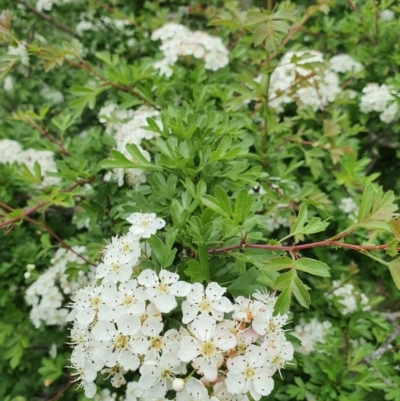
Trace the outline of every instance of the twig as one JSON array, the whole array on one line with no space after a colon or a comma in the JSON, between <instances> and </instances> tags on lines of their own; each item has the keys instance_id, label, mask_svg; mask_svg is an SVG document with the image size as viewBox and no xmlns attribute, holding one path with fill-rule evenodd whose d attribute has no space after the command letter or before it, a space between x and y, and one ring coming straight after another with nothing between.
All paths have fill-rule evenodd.
<instances>
[{"instance_id":1,"label":"twig","mask_svg":"<svg viewBox=\"0 0 400 401\"><path fill-rule=\"evenodd\" d=\"M52 143L53 143L60 148L60 152L65 155L67 156L71 156L71 155L65 147L61 141L58 141L52 137L48 131L44 128L35 123L33 120L29 119L25 119L26 122L32 127L37 130L47 139Z\"/></svg>"},{"instance_id":2,"label":"twig","mask_svg":"<svg viewBox=\"0 0 400 401\"><path fill-rule=\"evenodd\" d=\"M80 58L80 63L75 63L68 59L64 57L64 61L74 67L83 69L94 75L106 84L111 86L115 88L131 94L137 97L149 106L154 108L159 109L158 105L149 100L134 89L133 88L118 84L110 81L92 68L87 62Z\"/></svg>"},{"instance_id":3,"label":"twig","mask_svg":"<svg viewBox=\"0 0 400 401\"><path fill-rule=\"evenodd\" d=\"M260 249L269 250L290 252L319 247L323 247L325 246L351 249L359 252L374 251L385 251L392 247L388 244L376 245L362 245L350 244L337 241L326 240L306 244L286 246L281 245L251 244L238 244L220 248L215 248L208 250L209 255L210 254L227 253L234 250L247 248L250 249ZM396 247L397 250L400 251L400 247Z\"/></svg>"},{"instance_id":4,"label":"twig","mask_svg":"<svg viewBox=\"0 0 400 401\"><path fill-rule=\"evenodd\" d=\"M394 329L393 333L388 336L385 342L378 347L371 355L363 359L366 363L370 363L374 360L379 358L380 356L391 348L391 344L399 335L400 337L400 326L396 323L396 319L392 320L391 320ZM388 315L386 314L380 314L383 315Z\"/></svg>"},{"instance_id":5,"label":"twig","mask_svg":"<svg viewBox=\"0 0 400 401\"><path fill-rule=\"evenodd\" d=\"M68 382L64 384L64 385L54 392L42 400L45 401L54 401L56 400L64 394L73 384L73 382L69 381Z\"/></svg>"},{"instance_id":6,"label":"twig","mask_svg":"<svg viewBox=\"0 0 400 401\"><path fill-rule=\"evenodd\" d=\"M12 218L0 223L0 229L8 226L25 218L39 209L47 205L51 201L43 202L43 201L38 204L32 207L25 209L22 215ZM60 193L69 193L74 189L93 180L92 176L91 178L79 181L69 187L60 190ZM13 209L9 207L9 206L5 204L0 202L0 206L7 210L12 211Z\"/></svg>"},{"instance_id":7,"label":"twig","mask_svg":"<svg viewBox=\"0 0 400 401\"><path fill-rule=\"evenodd\" d=\"M78 34L68 27L60 23L55 20L50 16L37 10L36 8L30 5L24 0L15 0L16 2L21 4L25 6L28 10L51 24L56 28L66 33L75 38L79 39L80 37Z\"/></svg>"}]
</instances>

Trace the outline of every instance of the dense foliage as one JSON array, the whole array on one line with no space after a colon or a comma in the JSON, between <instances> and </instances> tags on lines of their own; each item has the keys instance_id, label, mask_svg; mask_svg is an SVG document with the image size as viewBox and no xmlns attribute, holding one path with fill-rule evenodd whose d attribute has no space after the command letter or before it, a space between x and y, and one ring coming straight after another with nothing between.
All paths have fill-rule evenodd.
<instances>
[{"instance_id":1,"label":"dense foliage","mask_svg":"<svg viewBox=\"0 0 400 401\"><path fill-rule=\"evenodd\" d=\"M398 216L400 119L400 7L396 1L344 0L241 2L197 1L35 0L0 1L2 13L0 17L0 255L0 398L5 401L86 400L210 400L400 400L400 313L400 221Z\"/></svg>"}]
</instances>

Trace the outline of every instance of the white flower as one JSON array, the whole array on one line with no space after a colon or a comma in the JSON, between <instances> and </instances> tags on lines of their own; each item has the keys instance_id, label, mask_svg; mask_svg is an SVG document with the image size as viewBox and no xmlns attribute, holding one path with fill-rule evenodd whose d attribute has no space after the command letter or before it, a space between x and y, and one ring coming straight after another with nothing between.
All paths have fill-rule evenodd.
<instances>
[{"instance_id":1,"label":"white flower","mask_svg":"<svg viewBox=\"0 0 400 401\"><path fill-rule=\"evenodd\" d=\"M139 383L135 381L133 382L129 382L127 385L125 396L125 400L123 401L137 401L143 396L144 392L144 391L139 388Z\"/></svg>"},{"instance_id":2,"label":"white flower","mask_svg":"<svg viewBox=\"0 0 400 401\"><path fill-rule=\"evenodd\" d=\"M207 286L206 291L200 283L194 283L182 304L182 322L186 324L190 322L197 317L198 314L203 315L212 315L218 322L224 319L224 313L228 313L232 311L233 307L229 299L223 296L226 289L213 282Z\"/></svg>"},{"instance_id":3,"label":"white flower","mask_svg":"<svg viewBox=\"0 0 400 401\"><path fill-rule=\"evenodd\" d=\"M7 92L9 92L13 91L14 85L14 81L12 76L9 75L4 78L3 87L3 89Z\"/></svg>"},{"instance_id":4,"label":"white flower","mask_svg":"<svg viewBox=\"0 0 400 401\"><path fill-rule=\"evenodd\" d=\"M176 394L176 401L209 401L210 399L206 387L198 380L192 377L187 380L184 390ZM211 397L211 401L219 401L215 397Z\"/></svg>"},{"instance_id":5,"label":"white flower","mask_svg":"<svg viewBox=\"0 0 400 401\"><path fill-rule=\"evenodd\" d=\"M147 394L151 397L158 398L164 397L166 393L171 386L175 374L181 374L181 363L176 355L171 353L166 353L157 361L151 360L144 362L140 369L141 376L139 380L139 388L143 390L147 390Z\"/></svg>"},{"instance_id":6,"label":"white flower","mask_svg":"<svg viewBox=\"0 0 400 401\"><path fill-rule=\"evenodd\" d=\"M154 213L145 214L139 213L134 213L129 216L126 220L133 225L129 229L130 232L143 238L148 238L152 235L156 233L157 230L164 228L166 223L163 219L157 218Z\"/></svg>"},{"instance_id":7,"label":"white flower","mask_svg":"<svg viewBox=\"0 0 400 401\"><path fill-rule=\"evenodd\" d=\"M272 366L279 371L283 368L287 362L293 359L294 350L293 346L290 342L286 341L287 342L281 343L277 342L274 348L266 348L267 356L267 363Z\"/></svg>"},{"instance_id":8,"label":"white flower","mask_svg":"<svg viewBox=\"0 0 400 401\"><path fill-rule=\"evenodd\" d=\"M155 272L149 269L142 271L138 278L138 283L146 287L145 292L149 300L154 303L158 310L163 313L168 313L178 305L174 296L178 296L182 297L188 294L190 290L190 284L179 280L179 276L177 274L169 272L165 270L161 270L158 278Z\"/></svg>"},{"instance_id":9,"label":"white flower","mask_svg":"<svg viewBox=\"0 0 400 401\"><path fill-rule=\"evenodd\" d=\"M234 310L232 318L238 321L251 322L255 316L261 313L265 310L265 304L259 301L255 300L251 300L243 296L240 296L235 299L235 302L233 306Z\"/></svg>"},{"instance_id":10,"label":"white flower","mask_svg":"<svg viewBox=\"0 0 400 401\"><path fill-rule=\"evenodd\" d=\"M214 393L217 399L221 401L249 401L249 399L246 394L233 394L228 391L227 387L225 382L217 382L214 386Z\"/></svg>"},{"instance_id":11,"label":"white flower","mask_svg":"<svg viewBox=\"0 0 400 401\"><path fill-rule=\"evenodd\" d=\"M94 326L91 333L94 340L100 343L94 352L94 356L98 359L103 362L105 366L112 367L116 366L118 364L125 370L135 370L140 366L140 361L138 357L132 353L131 348L132 336L138 332L141 326L140 319L137 317L129 315L123 315L117 320L117 329L114 324L110 322L102 321L97 322Z\"/></svg>"},{"instance_id":12,"label":"white flower","mask_svg":"<svg viewBox=\"0 0 400 401\"><path fill-rule=\"evenodd\" d=\"M193 336L185 336L182 340L181 347L178 353L179 358L184 362L188 362L192 361L192 365L197 369L199 373L203 374L206 380L211 382L217 380L217 370L223 361L223 353L235 347L237 342L236 338L227 328L220 325L217 326L215 320L210 317L199 317L189 325L189 330Z\"/></svg>"},{"instance_id":13,"label":"white flower","mask_svg":"<svg viewBox=\"0 0 400 401\"><path fill-rule=\"evenodd\" d=\"M304 319L300 319L299 324L295 326L292 335L300 339L302 346L295 350L306 356L315 349L315 345L317 342L324 343L325 341L324 337L329 331L332 325L329 321L320 322L314 317L309 323L305 323Z\"/></svg>"},{"instance_id":14,"label":"white flower","mask_svg":"<svg viewBox=\"0 0 400 401\"><path fill-rule=\"evenodd\" d=\"M383 9L379 14L380 19L382 19L384 21L390 21L394 19L394 17L395 13L392 10L388 9Z\"/></svg>"},{"instance_id":15,"label":"white flower","mask_svg":"<svg viewBox=\"0 0 400 401\"><path fill-rule=\"evenodd\" d=\"M225 381L228 391L234 394L245 394L249 391L254 400L259 400L261 396L265 396L271 393L274 387L274 383L271 377L273 373L269 363L267 363L267 354L263 349L254 345L250 345L247 349L246 354L242 356L238 356L228 359L227 364L229 370Z\"/></svg>"},{"instance_id":16,"label":"white flower","mask_svg":"<svg viewBox=\"0 0 400 401\"><path fill-rule=\"evenodd\" d=\"M274 309L270 308L255 316L252 325L253 329L260 335L276 334L280 332L282 327L286 324L288 318L287 314L281 315L273 316L273 310Z\"/></svg>"}]
</instances>

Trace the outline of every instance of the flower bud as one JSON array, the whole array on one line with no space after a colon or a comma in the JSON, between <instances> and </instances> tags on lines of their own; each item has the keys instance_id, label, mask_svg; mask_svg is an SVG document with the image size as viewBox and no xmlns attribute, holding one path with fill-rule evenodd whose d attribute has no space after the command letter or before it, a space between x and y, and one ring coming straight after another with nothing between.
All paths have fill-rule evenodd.
<instances>
[{"instance_id":1,"label":"flower bud","mask_svg":"<svg viewBox=\"0 0 400 401\"><path fill-rule=\"evenodd\" d=\"M185 386L185 381L183 379L177 378L175 380L174 378L172 385L174 391L179 392L183 390Z\"/></svg>"},{"instance_id":2,"label":"flower bud","mask_svg":"<svg viewBox=\"0 0 400 401\"><path fill-rule=\"evenodd\" d=\"M31 273L29 272L25 272L24 274L24 278L27 279L29 279L31 277Z\"/></svg>"},{"instance_id":3,"label":"flower bud","mask_svg":"<svg viewBox=\"0 0 400 401\"><path fill-rule=\"evenodd\" d=\"M27 264L27 265L26 267L28 272L30 272L34 270L36 266L34 265L36 264Z\"/></svg>"}]
</instances>

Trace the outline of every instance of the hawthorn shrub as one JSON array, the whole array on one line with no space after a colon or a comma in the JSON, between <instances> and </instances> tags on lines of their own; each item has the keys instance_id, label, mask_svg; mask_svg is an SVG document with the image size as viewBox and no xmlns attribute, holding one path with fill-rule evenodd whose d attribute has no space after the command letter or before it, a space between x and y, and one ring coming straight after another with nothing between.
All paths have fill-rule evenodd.
<instances>
[{"instance_id":1,"label":"hawthorn shrub","mask_svg":"<svg viewBox=\"0 0 400 401\"><path fill-rule=\"evenodd\" d=\"M122 1L114 0L0 0L0 79L0 207L1 249L0 396L4 401L87 400L103 401L188 400L202 401L261 400L400 400L399 357L400 222L398 214L400 102L399 6L396 1L344 0L241 2Z\"/></svg>"}]
</instances>

